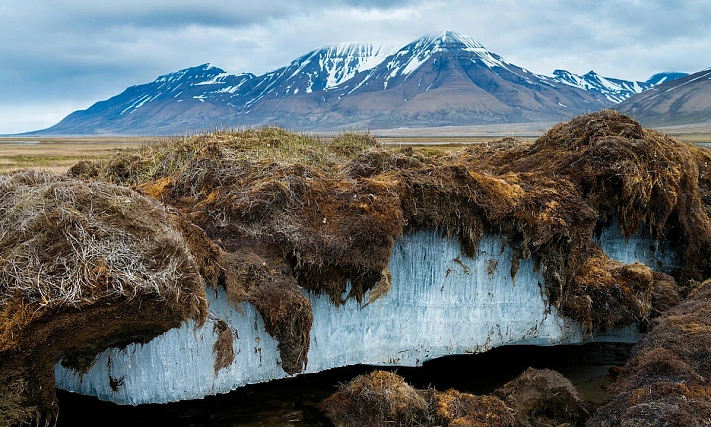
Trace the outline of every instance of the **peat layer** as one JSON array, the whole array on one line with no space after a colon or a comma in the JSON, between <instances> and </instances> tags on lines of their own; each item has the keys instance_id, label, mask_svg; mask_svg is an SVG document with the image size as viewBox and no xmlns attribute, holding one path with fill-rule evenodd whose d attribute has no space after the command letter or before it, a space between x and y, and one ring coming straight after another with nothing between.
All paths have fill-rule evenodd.
<instances>
[{"instance_id":1,"label":"peat layer","mask_svg":"<svg viewBox=\"0 0 711 427\"><path fill-rule=\"evenodd\" d=\"M0 176L0 239L3 327L0 342L0 372L6 378L0 398L18 411L8 419L20 420L35 413L53 413L54 396L36 391L53 387L48 377L33 385L29 373L38 359L47 372L59 358L83 367L95 352L107 346L146 339L191 317L201 320L205 317L204 283L225 287L231 303L252 302L262 315L268 332L278 339L283 369L289 373L301 372L306 364L313 313L302 289L327 294L335 305L350 297L366 303L388 292L390 284L389 262L394 241L405 232L432 228L458 238L464 252L472 256L484 233L507 235L520 259L533 258L544 278L548 302L561 313L581 323L589 333L636 323L646 327L650 318L674 305L709 274L711 234L707 202L711 197L708 153L642 127L636 121L613 111L600 111L555 126L532 144L506 138L447 154L381 147L370 135L346 133L329 142L275 128L228 131L165 140L117 155L104 162L79 162L65 178L28 173ZM608 258L594 243L595 231L617 219L626 237L646 226L656 239L671 239L682 253L684 267L668 276L640 264L624 265ZM90 318L94 309L114 312L116 328L96 328ZM216 370L229 361L229 354L216 349ZM48 335L56 336L56 346L44 344ZM63 316L76 316L67 327Z\"/></svg>"},{"instance_id":2,"label":"peat layer","mask_svg":"<svg viewBox=\"0 0 711 427\"><path fill-rule=\"evenodd\" d=\"M589 426L626 426L639 425L694 426L708 425L711 415L711 340L711 281L706 281L699 289L692 293L687 300L670 310L654 321L650 333L634 348L632 357L609 392L611 397L606 405L602 406L588 423Z\"/></svg>"}]
</instances>

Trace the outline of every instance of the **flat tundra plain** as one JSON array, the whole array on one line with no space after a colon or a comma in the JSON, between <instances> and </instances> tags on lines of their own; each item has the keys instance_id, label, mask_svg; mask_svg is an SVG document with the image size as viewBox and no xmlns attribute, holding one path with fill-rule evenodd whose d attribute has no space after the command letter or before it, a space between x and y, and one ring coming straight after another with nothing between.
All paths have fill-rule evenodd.
<instances>
[{"instance_id":1,"label":"flat tundra plain","mask_svg":"<svg viewBox=\"0 0 711 427\"><path fill-rule=\"evenodd\" d=\"M109 136L43 137L8 136L0 138L0 174L23 169L33 169L59 173L63 173L80 160L100 160L118 151L131 149L171 137L159 136ZM483 143L504 137L516 137L523 140L534 140L556 123L525 123L523 124L491 125L456 127L418 128L405 128L369 131L383 144L394 146L403 145L424 147L425 149L446 151L455 150L469 144ZM711 144L711 123L680 126L664 127L657 129L685 142ZM326 142L333 137L334 133L315 134Z\"/></svg>"}]
</instances>

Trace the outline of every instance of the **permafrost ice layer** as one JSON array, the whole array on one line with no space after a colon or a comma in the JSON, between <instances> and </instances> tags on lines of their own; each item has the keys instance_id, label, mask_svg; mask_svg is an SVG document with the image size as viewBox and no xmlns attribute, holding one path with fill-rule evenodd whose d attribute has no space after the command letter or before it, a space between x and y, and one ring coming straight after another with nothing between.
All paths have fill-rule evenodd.
<instances>
[{"instance_id":1,"label":"permafrost ice layer","mask_svg":"<svg viewBox=\"0 0 711 427\"><path fill-rule=\"evenodd\" d=\"M515 278L511 276L512 250L501 237L488 235L483 239L474 258L464 256L456 239L442 238L438 233L430 231L407 235L396 241L389 268L392 275L392 287L388 294L363 307L353 300L337 308L325 296L309 294L314 316L306 373L355 364L417 366L427 360L447 355L483 352L498 346L510 344L549 345L584 342L584 337L578 324L557 314L556 309L547 305L540 272L534 271L532 260L522 260ZM281 369L277 342L266 333L261 317L250 303L242 303L238 310L228 303L223 290L208 294L210 316L201 328L191 321L144 344L132 344L123 349L110 349L100 354L92 368L82 375L57 363L55 370L57 387L122 404L161 403L202 397L227 392L244 385L272 380L289 376ZM658 243L642 233L626 242L614 225L599 237L599 242L610 256L626 263L637 261L669 269L678 266L678 256L666 248L656 249ZM233 330L235 359L230 366L215 373L213 347L218 335L213 326L222 319ZM634 327L605 336L597 336L594 340L635 341L637 337Z\"/></svg>"}]
</instances>

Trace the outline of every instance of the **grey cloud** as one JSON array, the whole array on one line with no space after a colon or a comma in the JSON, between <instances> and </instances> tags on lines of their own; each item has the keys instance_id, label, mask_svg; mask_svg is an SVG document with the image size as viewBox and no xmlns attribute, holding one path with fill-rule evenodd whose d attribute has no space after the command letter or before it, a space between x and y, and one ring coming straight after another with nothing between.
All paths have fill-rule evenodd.
<instances>
[{"instance_id":1,"label":"grey cloud","mask_svg":"<svg viewBox=\"0 0 711 427\"><path fill-rule=\"evenodd\" d=\"M82 29L103 29L113 26L123 26L145 28L175 28L191 25L210 27L229 27L233 28L261 24L273 19L280 19L291 15L312 13L324 9L323 1L312 0L304 1L274 0L245 0L237 2L199 2L191 0L126 0L119 2L96 2L80 1L49 2L41 0L5 0L10 3L11 16L19 16L42 25L51 30L62 30L69 27L74 31ZM366 7L384 9L409 3L404 0L381 1L375 0L337 0L329 3L327 8L342 7Z\"/></svg>"}]
</instances>

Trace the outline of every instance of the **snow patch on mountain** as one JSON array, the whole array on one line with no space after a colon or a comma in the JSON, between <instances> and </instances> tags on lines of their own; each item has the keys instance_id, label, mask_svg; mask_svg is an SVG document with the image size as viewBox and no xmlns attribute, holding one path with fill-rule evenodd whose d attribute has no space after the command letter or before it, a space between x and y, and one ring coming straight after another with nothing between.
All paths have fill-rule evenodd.
<instances>
[{"instance_id":1,"label":"snow patch on mountain","mask_svg":"<svg viewBox=\"0 0 711 427\"><path fill-rule=\"evenodd\" d=\"M192 84L195 86L204 85L219 84L223 84L225 83L225 79L230 76L230 74L225 72L216 75L209 79L210 80L202 81Z\"/></svg>"},{"instance_id":2,"label":"snow patch on mountain","mask_svg":"<svg viewBox=\"0 0 711 427\"><path fill-rule=\"evenodd\" d=\"M325 53L319 60L320 67L326 72L326 89L333 88L350 79L358 73L371 69L379 64L394 52L394 46L388 45L380 45L357 43L342 43L325 47L324 49Z\"/></svg>"}]
</instances>

